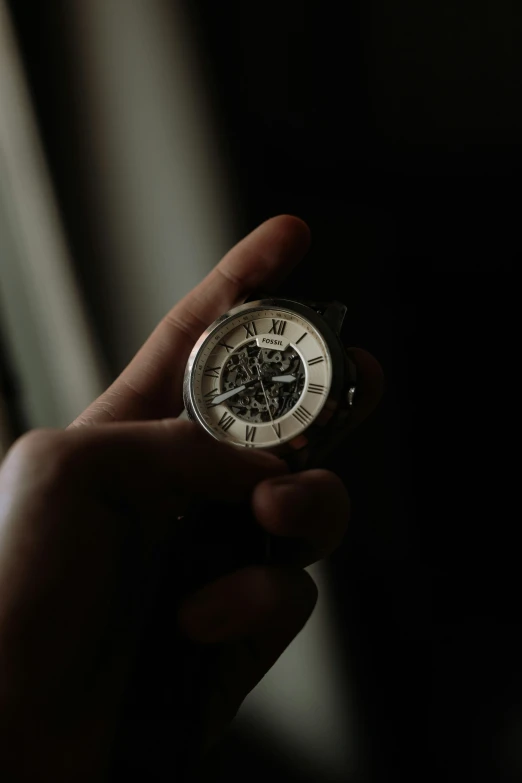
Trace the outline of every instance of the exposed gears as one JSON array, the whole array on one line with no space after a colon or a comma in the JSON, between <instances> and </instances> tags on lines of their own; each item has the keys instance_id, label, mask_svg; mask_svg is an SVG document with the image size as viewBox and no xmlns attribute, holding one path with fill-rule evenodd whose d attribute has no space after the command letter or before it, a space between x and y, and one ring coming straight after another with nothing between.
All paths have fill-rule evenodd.
<instances>
[{"instance_id":1,"label":"exposed gears","mask_svg":"<svg viewBox=\"0 0 522 783\"><path fill-rule=\"evenodd\" d=\"M278 419L294 407L302 394L305 382L305 370L299 355L290 345L285 351L259 348L256 340L252 340L230 355L225 365L222 376L222 393L244 385L245 389L227 401L228 406L235 416L249 423L263 423ZM296 379L291 382L272 381L272 377L292 376Z\"/></svg>"}]
</instances>

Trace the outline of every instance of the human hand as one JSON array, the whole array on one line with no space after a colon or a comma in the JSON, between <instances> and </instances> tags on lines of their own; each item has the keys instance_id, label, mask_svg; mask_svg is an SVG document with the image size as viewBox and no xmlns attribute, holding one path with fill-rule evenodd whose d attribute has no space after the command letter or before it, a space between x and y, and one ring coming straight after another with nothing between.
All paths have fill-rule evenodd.
<instances>
[{"instance_id":1,"label":"human hand","mask_svg":"<svg viewBox=\"0 0 522 783\"><path fill-rule=\"evenodd\" d=\"M301 257L308 246L308 229L300 220L285 216L269 220L237 245L205 279L167 315L119 378L65 431L41 430L22 437L8 454L0 472L0 770L17 780L94 781L103 778L120 717L122 700L142 629L144 588L150 577L150 555L195 492L215 501L239 501L251 498L255 518L268 533L302 538L308 547L301 561L284 567L247 567L215 581L185 600L170 619L185 637L197 642L221 644L224 652L209 701L206 742L218 736L246 696L303 627L315 606L317 589L303 567L328 554L340 543L348 519L349 498L336 475L321 470L286 476L284 464L253 449L238 451L203 434L196 425L174 419L182 410L181 385L186 358L202 330L220 314L241 302L257 287L273 288ZM359 351L355 357L367 391L357 416L362 419L375 404L380 392L380 370L369 355ZM172 753L172 772L176 774L176 754Z\"/></svg>"}]
</instances>

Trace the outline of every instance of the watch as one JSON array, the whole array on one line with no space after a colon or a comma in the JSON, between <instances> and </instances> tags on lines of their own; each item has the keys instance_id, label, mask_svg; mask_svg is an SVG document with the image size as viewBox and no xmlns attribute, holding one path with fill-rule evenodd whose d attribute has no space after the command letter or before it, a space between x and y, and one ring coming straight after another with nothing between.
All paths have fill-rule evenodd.
<instances>
[{"instance_id":1,"label":"watch","mask_svg":"<svg viewBox=\"0 0 522 783\"><path fill-rule=\"evenodd\" d=\"M183 393L186 417L197 422L213 437L239 447L266 449L286 460L291 468L297 469L317 463L343 438L349 426L356 393L356 369L341 341L342 327L347 308L339 302L322 303L278 298L264 298L246 302L222 315L207 328L196 343L186 365Z\"/></svg>"}]
</instances>

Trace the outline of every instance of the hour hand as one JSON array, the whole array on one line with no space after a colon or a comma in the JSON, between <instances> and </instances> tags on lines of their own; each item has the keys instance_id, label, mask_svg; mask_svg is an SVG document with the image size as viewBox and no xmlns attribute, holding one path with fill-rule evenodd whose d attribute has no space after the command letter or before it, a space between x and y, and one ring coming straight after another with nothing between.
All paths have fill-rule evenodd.
<instances>
[{"instance_id":1,"label":"hour hand","mask_svg":"<svg viewBox=\"0 0 522 783\"><path fill-rule=\"evenodd\" d=\"M212 406L216 405L241 392L245 390L246 386L247 385L243 385L236 387L216 396L212 397Z\"/></svg>"},{"instance_id":2,"label":"hour hand","mask_svg":"<svg viewBox=\"0 0 522 783\"><path fill-rule=\"evenodd\" d=\"M290 383L298 379L293 375L281 375L279 376L275 376L271 377L270 381L273 382Z\"/></svg>"}]
</instances>

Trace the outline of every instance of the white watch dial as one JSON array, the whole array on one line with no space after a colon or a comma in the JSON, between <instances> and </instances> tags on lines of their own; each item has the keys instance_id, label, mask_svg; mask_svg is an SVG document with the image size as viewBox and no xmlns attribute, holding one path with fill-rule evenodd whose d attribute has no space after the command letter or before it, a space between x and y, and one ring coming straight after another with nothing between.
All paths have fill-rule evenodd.
<instances>
[{"instance_id":1,"label":"white watch dial","mask_svg":"<svg viewBox=\"0 0 522 783\"><path fill-rule=\"evenodd\" d=\"M261 308L244 311L216 327L202 345L194 360L191 377L191 395L197 416L205 428L216 437L238 445L262 448L270 448L294 439L307 429L320 412L328 397L332 380L331 359L326 343L315 327L302 316L290 310Z\"/></svg>"}]
</instances>

